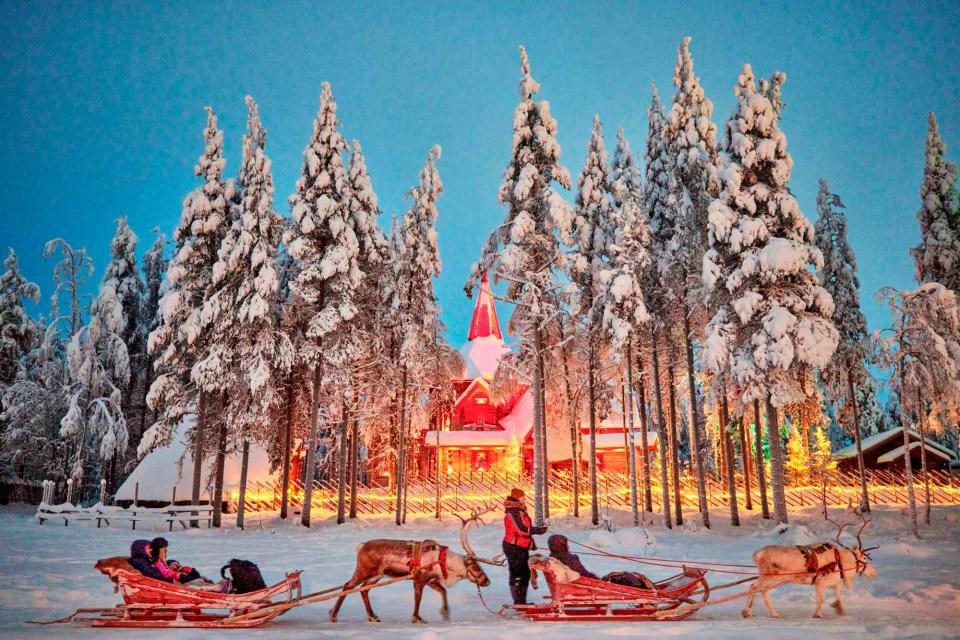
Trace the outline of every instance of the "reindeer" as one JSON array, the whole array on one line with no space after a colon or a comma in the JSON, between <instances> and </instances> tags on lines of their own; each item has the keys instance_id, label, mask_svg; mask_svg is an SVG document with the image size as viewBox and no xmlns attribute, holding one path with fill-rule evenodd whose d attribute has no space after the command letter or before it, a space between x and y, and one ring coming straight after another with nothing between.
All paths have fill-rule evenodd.
<instances>
[{"instance_id":1,"label":"reindeer","mask_svg":"<svg viewBox=\"0 0 960 640\"><path fill-rule=\"evenodd\" d=\"M454 552L432 540L414 541L386 539L370 540L358 546L354 575L342 586L344 591L361 586L369 586L375 584L384 577L400 577L411 575L414 585L415 602L412 623L425 623L419 612L424 587L429 587L441 594L442 600L441 613L445 620L450 616L446 588L466 579L480 587L488 586L491 582L480 565L485 564L500 566L504 564L503 558L486 559L478 556L469 544L468 536L471 526L476 523L484 524L480 516L492 510L490 505L483 510L473 510L469 518L458 517L461 521L460 539L464 554ZM367 590L360 592L370 623L380 621L372 609ZM336 622L339 610L346 596L340 596L328 615L331 622Z\"/></svg>"},{"instance_id":2,"label":"reindeer","mask_svg":"<svg viewBox=\"0 0 960 640\"><path fill-rule=\"evenodd\" d=\"M854 523L839 524L828 518L838 529L834 543L822 543L806 546L792 546L768 545L754 552L753 559L759 569L760 577L751 588L745 607L742 611L743 618L751 618L754 595L760 594L771 617L779 618L780 614L774 609L768 595L770 590L789 583L812 584L816 590L816 607L813 617L820 619L825 587L833 586L837 598L831 606L836 609L838 615L844 615L844 608L841 596L841 586L852 589L854 575L862 575L871 579L876 577L876 572L870 561L869 552L877 547L864 548L860 535L870 521L857 509L855 513L862 523L855 537L857 542L853 547L847 547L839 541L844 529Z\"/></svg>"}]
</instances>

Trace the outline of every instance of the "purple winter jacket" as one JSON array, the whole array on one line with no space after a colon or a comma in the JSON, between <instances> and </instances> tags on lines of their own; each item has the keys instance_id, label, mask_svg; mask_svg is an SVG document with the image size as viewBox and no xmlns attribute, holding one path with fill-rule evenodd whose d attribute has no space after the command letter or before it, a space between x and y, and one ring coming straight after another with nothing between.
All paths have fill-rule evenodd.
<instances>
[{"instance_id":1,"label":"purple winter jacket","mask_svg":"<svg viewBox=\"0 0 960 640\"><path fill-rule=\"evenodd\" d=\"M132 566L143 575L147 577L167 582L172 582L172 580L163 576L154 565L154 562L147 552L150 542L147 540L135 540L131 546L131 553L129 561Z\"/></svg>"},{"instance_id":2,"label":"purple winter jacket","mask_svg":"<svg viewBox=\"0 0 960 640\"><path fill-rule=\"evenodd\" d=\"M589 571L582 563L577 555L569 552L567 537L555 533L548 538L548 545L550 552L550 557L557 559L569 568L575 571L584 577L595 579L600 579L596 575Z\"/></svg>"}]
</instances>

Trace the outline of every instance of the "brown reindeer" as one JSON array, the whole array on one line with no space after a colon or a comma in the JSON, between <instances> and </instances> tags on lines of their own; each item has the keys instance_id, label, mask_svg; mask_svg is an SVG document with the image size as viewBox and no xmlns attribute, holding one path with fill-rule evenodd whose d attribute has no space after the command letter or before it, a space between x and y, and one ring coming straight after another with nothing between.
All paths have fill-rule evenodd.
<instances>
[{"instance_id":1,"label":"brown reindeer","mask_svg":"<svg viewBox=\"0 0 960 640\"><path fill-rule=\"evenodd\" d=\"M849 548L840 543L840 537L844 529L853 523L838 524L827 519L839 528L834 543L819 543L814 545L796 546L768 545L754 552L753 559L759 569L760 577L751 588L745 607L742 611L744 619L752 616L752 606L756 593L760 594L771 617L780 618L779 614L774 608L768 596L770 590L789 583L812 584L816 590L816 607L813 617L820 618L825 588L833 587L837 598L831 606L836 609L838 615L843 615L844 609L841 594L841 586L851 589L855 575L862 575L871 579L877 576L867 553L876 547L864 548L860 536L869 522L859 511L855 511L862 523L856 535L857 544Z\"/></svg>"},{"instance_id":2,"label":"brown reindeer","mask_svg":"<svg viewBox=\"0 0 960 640\"><path fill-rule=\"evenodd\" d=\"M443 602L441 612L444 618L448 618L449 611L446 588L466 579L480 587L488 586L491 582L479 564L483 563L502 566L503 561L498 558L486 559L477 556L470 546L467 538L470 527L477 522L482 523L480 516L483 512L473 511L470 518L460 518L462 523L460 538L465 554L456 553L432 540L414 541L386 539L374 539L359 545L354 575L342 586L344 591L361 586L371 586L385 577L402 577L408 575L413 579L415 600L412 623L424 623L419 612L424 587L428 587L440 593ZM367 590L360 592L370 622L380 621L372 609ZM339 610L346 596L340 596L328 615L331 622L336 622Z\"/></svg>"}]
</instances>

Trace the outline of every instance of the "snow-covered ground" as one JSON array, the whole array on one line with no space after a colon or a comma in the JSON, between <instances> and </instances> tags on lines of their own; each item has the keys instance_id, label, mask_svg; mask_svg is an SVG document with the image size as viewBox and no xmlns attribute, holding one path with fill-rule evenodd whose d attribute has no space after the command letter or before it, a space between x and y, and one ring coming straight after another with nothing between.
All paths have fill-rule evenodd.
<instances>
[{"instance_id":1,"label":"snow-covered ground","mask_svg":"<svg viewBox=\"0 0 960 640\"><path fill-rule=\"evenodd\" d=\"M687 621L650 623L530 623L494 616L481 606L473 586L465 583L450 590L451 619L441 620L438 595L427 589L422 610L428 625L411 625L412 595L410 584L391 585L370 594L382 624L367 623L359 597L348 598L336 625L327 622L328 602L299 608L254 631L120 630L110 634L125 638L187 638L235 635L286 639L324 637L354 638L471 639L624 637L773 638L780 640L811 637L928 638L960 637L960 507L934 507L932 528L923 530L924 540L914 540L900 509L878 507L864 535L865 543L882 545L872 554L879 576L875 581L858 579L853 592L845 595L847 615L839 618L825 606L826 619L813 620L813 589L808 586L788 586L772 594L782 619L769 619L760 600L755 603L753 620L741 619L739 601L703 609ZM25 620L58 618L78 608L111 606L118 601L109 581L91 567L97 558L126 554L133 538L163 535L170 540L170 556L193 564L212 577L231 556L257 561L268 583L281 578L284 570L302 568L305 590L312 591L345 581L352 573L355 547L361 540L378 537L433 538L459 549L457 522L451 518L439 525L432 519L420 519L399 530L390 523L353 523L338 527L327 521L309 530L270 517L253 517L247 532L234 529L161 532L131 531L123 528L97 529L85 523L39 526L25 507L0 507L0 638L104 637L104 630L57 625L37 626L24 624ZM801 544L833 537L833 529L812 510L793 514L794 524L779 528L752 515L738 531L730 528L716 512L717 527L710 532L691 526L671 533L652 523L646 531L620 526L613 533L592 529L569 518L554 519L552 531L617 553L748 564L753 550L768 543ZM478 553L498 554L500 527L495 517L494 524L477 529L470 538ZM495 609L508 598L506 569L490 567L491 586L484 590L488 604ZM586 565L598 573L628 566L614 559L582 556ZM629 567L658 579L671 570L635 565ZM718 584L740 577L712 574L711 583ZM614 521L625 521L625 514L615 514Z\"/></svg>"}]
</instances>

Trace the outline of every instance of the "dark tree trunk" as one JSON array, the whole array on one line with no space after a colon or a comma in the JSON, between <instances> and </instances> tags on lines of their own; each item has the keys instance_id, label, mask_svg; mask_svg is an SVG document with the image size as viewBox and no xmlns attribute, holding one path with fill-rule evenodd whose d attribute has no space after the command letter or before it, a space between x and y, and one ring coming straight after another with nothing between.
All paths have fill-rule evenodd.
<instances>
[{"instance_id":1,"label":"dark tree trunk","mask_svg":"<svg viewBox=\"0 0 960 640\"><path fill-rule=\"evenodd\" d=\"M650 471L650 460L648 434L649 421L648 421L646 397L645 390L643 360L638 353L637 361L638 363L638 372L637 381L639 398L640 418L642 426L641 434L642 462L642 477L644 489L644 509L648 512L653 513L652 498L652 493Z\"/></svg>"},{"instance_id":2,"label":"dark tree trunk","mask_svg":"<svg viewBox=\"0 0 960 640\"><path fill-rule=\"evenodd\" d=\"M293 430L293 375L288 375L288 381L286 397L286 413L283 454L282 469L281 507L280 516L284 520L288 517L289 499L290 471L292 450Z\"/></svg>"},{"instance_id":3,"label":"dark tree trunk","mask_svg":"<svg viewBox=\"0 0 960 640\"><path fill-rule=\"evenodd\" d=\"M730 435L730 421L728 403L725 384L724 384L721 391L723 395L721 405L721 434L724 451L726 452L726 478L730 512L731 526L740 526L737 499L735 472L735 467L732 443Z\"/></svg>"},{"instance_id":4,"label":"dark tree trunk","mask_svg":"<svg viewBox=\"0 0 960 640\"><path fill-rule=\"evenodd\" d=\"M768 425L768 436L771 454L771 480L773 492L774 518L778 523L787 523L788 519L785 492L784 466L777 414L777 409L772 404L768 395L766 401Z\"/></svg>"},{"instance_id":5,"label":"dark tree trunk","mask_svg":"<svg viewBox=\"0 0 960 640\"><path fill-rule=\"evenodd\" d=\"M580 475L580 449L581 441L578 423L576 418L570 379L567 348L564 343L562 355L568 426L571 440L572 482L572 508L574 517L579 517ZM561 323L561 338L565 339L563 327Z\"/></svg>"},{"instance_id":6,"label":"dark tree trunk","mask_svg":"<svg viewBox=\"0 0 960 640\"><path fill-rule=\"evenodd\" d=\"M636 467L636 458L634 413L633 400L634 395L633 386L633 368L631 342L628 342L626 356L627 378L624 385L624 398L623 407L629 419L627 427L629 431L629 436L626 443L627 449L631 512L634 526L639 526L640 521Z\"/></svg>"},{"instance_id":7,"label":"dark tree trunk","mask_svg":"<svg viewBox=\"0 0 960 640\"><path fill-rule=\"evenodd\" d=\"M683 307L684 332L686 355L689 393L691 410L691 423L695 440L691 444L695 465L698 497L703 527L710 528L709 506L707 501L703 457L704 452L702 427L696 394L693 348L688 310L685 303Z\"/></svg>"},{"instance_id":8,"label":"dark tree trunk","mask_svg":"<svg viewBox=\"0 0 960 640\"><path fill-rule=\"evenodd\" d=\"M747 422L743 416L740 416L738 423L742 468L745 491L745 508L752 511L751 478L751 471L749 441L749 437L747 431Z\"/></svg>"},{"instance_id":9,"label":"dark tree trunk","mask_svg":"<svg viewBox=\"0 0 960 640\"><path fill-rule=\"evenodd\" d=\"M201 489L204 453L205 423L206 423L207 393L201 390L199 394L196 431L194 440L193 459L193 470L191 503L195 506L199 505ZM193 519L190 526L195 528L199 526L199 520ZM200 514L195 511L191 514L196 517Z\"/></svg>"},{"instance_id":10,"label":"dark tree trunk","mask_svg":"<svg viewBox=\"0 0 960 640\"><path fill-rule=\"evenodd\" d=\"M861 488L861 501L860 510L869 514L870 509L866 478L865 465L862 448L860 429L860 423L856 395L852 376L848 368L847 374L848 390L851 409L851 414L853 422L851 430L854 436L857 453L858 471Z\"/></svg>"},{"instance_id":11,"label":"dark tree trunk","mask_svg":"<svg viewBox=\"0 0 960 640\"><path fill-rule=\"evenodd\" d=\"M653 383L658 417L658 436L659 444L658 448L661 465L662 503L665 528L671 529L672 527L669 487L667 456L667 441L666 424L661 389L658 350L658 336L656 330L651 327L652 339L652 349Z\"/></svg>"},{"instance_id":12,"label":"dark tree trunk","mask_svg":"<svg viewBox=\"0 0 960 640\"><path fill-rule=\"evenodd\" d=\"M926 447L925 436L925 412L921 395L918 389L917 398L917 422L920 439L921 449L921 472L924 485L925 506L924 515L924 522L928 527L931 523L930 488L927 467Z\"/></svg>"},{"instance_id":13,"label":"dark tree trunk","mask_svg":"<svg viewBox=\"0 0 960 640\"><path fill-rule=\"evenodd\" d=\"M589 470L591 501L591 520L594 525L599 525L599 504L597 470L598 464L596 442L596 373L595 350L591 333L588 354L588 372L589 444Z\"/></svg>"},{"instance_id":14,"label":"dark tree trunk","mask_svg":"<svg viewBox=\"0 0 960 640\"><path fill-rule=\"evenodd\" d=\"M762 443L762 431L761 416L759 400L754 400L755 438L755 466L757 477L760 497L762 517L764 519L770 519L770 515L767 494L766 471Z\"/></svg>"},{"instance_id":15,"label":"dark tree trunk","mask_svg":"<svg viewBox=\"0 0 960 640\"><path fill-rule=\"evenodd\" d=\"M542 354L538 356L538 367L540 378L540 391L541 429L541 439L542 443L541 452L541 463L544 469L543 498L544 512L545 518L550 518L550 496L549 487L550 477L548 432L546 406L545 375L545 364Z\"/></svg>"},{"instance_id":16,"label":"dark tree trunk","mask_svg":"<svg viewBox=\"0 0 960 640\"><path fill-rule=\"evenodd\" d=\"M542 346L539 327L534 329L535 369L533 373L534 418L533 431L533 442L534 446L533 457L534 493L534 519L537 527L544 525L543 485L545 481L545 470L542 464L543 443L542 438L542 396L540 388L542 379L540 354Z\"/></svg>"},{"instance_id":17,"label":"dark tree trunk","mask_svg":"<svg viewBox=\"0 0 960 640\"><path fill-rule=\"evenodd\" d=\"M221 417L219 424L217 443L214 498L212 521L212 526L219 528L221 523L223 496L223 489L225 462L227 430L225 421Z\"/></svg>"},{"instance_id":18,"label":"dark tree trunk","mask_svg":"<svg viewBox=\"0 0 960 640\"><path fill-rule=\"evenodd\" d=\"M304 467L304 495L301 516L302 526L311 527L311 517L313 482L314 475L316 471L316 450L319 428L318 421L319 399L321 370L319 362L314 368L313 374L311 402L311 423L309 436L304 444L306 449L306 457Z\"/></svg>"},{"instance_id":19,"label":"dark tree trunk","mask_svg":"<svg viewBox=\"0 0 960 640\"><path fill-rule=\"evenodd\" d=\"M357 498L358 486L359 464L359 417L355 416L352 423L352 431L350 441L350 502L349 517L354 520L357 516Z\"/></svg>"},{"instance_id":20,"label":"dark tree trunk","mask_svg":"<svg viewBox=\"0 0 960 640\"><path fill-rule=\"evenodd\" d=\"M397 484L395 510L395 525L400 526L403 522L404 491L405 475L406 444L405 439L406 411L406 392L408 372L405 364L402 370L401 383L400 422L398 430L396 460L396 470L395 475Z\"/></svg>"},{"instance_id":21,"label":"dark tree trunk","mask_svg":"<svg viewBox=\"0 0 960 640\"><path fill-rule=\"evenodd\" d=\"M244 436L242 446L241 473L238 500L237 527L243 531L245 527L245 504L247 483L249 456L249 440Z\"/></svg>"},{"instance_id":22,"label":"dark tree trunk","mask_svg":"<svg viewBox=\"0 0 960 640\"><path fill-rule=\"evenodd\" d=\"M348 433L349 416L346 400L342 400L341 417L341 421L338 429L337 456L337 487L338 491L337 502L337 524L343 524L346 519L346 498L348 447L347 439Z\"/></svg>"}]
</instances>

